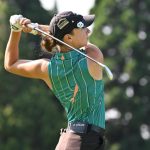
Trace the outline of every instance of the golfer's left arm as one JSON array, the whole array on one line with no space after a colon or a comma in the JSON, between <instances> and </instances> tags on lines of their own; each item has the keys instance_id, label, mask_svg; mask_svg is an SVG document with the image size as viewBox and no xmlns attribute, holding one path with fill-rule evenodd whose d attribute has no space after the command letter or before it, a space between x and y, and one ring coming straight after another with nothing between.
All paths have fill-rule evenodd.
<instances>
[{"instance_id":1,"label":"golfer's left arm","mask_svg":"<svg viewBox=\"0 0 150 150\"><path fill-rule=\"evenodd\" d=\"M49 33L49 26L48 25L44 25L40 24L39 23L38 28L45 32ZM41 35L40 31L38 34Z\"/></svg>"}]
</instances>

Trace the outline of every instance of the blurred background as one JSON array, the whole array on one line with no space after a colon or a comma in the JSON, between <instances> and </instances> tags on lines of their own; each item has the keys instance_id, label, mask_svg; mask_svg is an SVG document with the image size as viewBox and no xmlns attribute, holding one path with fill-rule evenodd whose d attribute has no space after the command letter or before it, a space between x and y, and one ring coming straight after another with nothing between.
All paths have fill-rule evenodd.
<instances>
[{"instance_id":1,"label":"blurred background","mask_svg":"<svg viewBox=\"0 0 150 150\"><path fill-rule=\"evenodd\" d=\"M61 0L54 1L48 0L25 0L0 0L0 150L54 150L59 138L59 129L66 126L66 119L64 110L54 95L43 82L39 80L23 78L9 73L5 71L3 66L4 54L10 31L9 22L10 16L14 14L21 14L29 18L34 22L37 22L43 24L48 24L53 15L60 11L64 11L66 9L75 11L83 14L91 13L97 15L92 29L92 34L90 37L90 42L97 45L102 51L105 58L105 62L110 68L114 75L114 80L110 81L104 72L105 92L106 114L106 150L150 150L150 85L150 0L90 0L88 5L88 0L76 0L77 4L76 6L73 1ZM20 47L20 57L27 59L37 59L41 57L51 57L49 54L41 52L40 45L40 37L23 33L22 35ZM87 3L82 3L84 1Z\"/></svg>"}]
</instances>

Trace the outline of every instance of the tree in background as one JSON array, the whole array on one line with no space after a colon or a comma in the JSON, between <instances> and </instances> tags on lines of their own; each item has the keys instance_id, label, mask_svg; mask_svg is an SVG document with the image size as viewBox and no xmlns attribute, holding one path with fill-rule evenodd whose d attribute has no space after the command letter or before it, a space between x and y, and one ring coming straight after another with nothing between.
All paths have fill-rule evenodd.
<instances>
[{"instance_id":1,"label":"tree in background","mask_svg":"<svg viewBox=\"0 0 150 150\"><path fill-rule=\"evenodd\" d=\"M66 124L64 124L64 114L62 108L58 103L57 100L45 84L41 81L33 79L28 79L11 74L5 71L3 65L4 53L8 39L10 31L9 22L9 17L14 14L21 14L29 18L34 22L38 22L44 24L49 24L49 21L57 10L47 11L42 8L39 1L25 0L0 0L0 65L0 114L0 150L47 150L45 149L53 150L58 141L59 135L59 129ZM38 56L40 51L38 43L41 39L37 36L22 33L20 48L20 52L21 58L32 59Z\"/></svg>"},{"instance_id":2,"label":"tree in background","mask_svg":"<svg viewBox=\"0 0 150 150\"><path fill-rule=\"evenodd\" d=\"M148 91L150 88L149 80L150 64L150 12L149 13L150 4L149 0L117 0L113 1L109 0L96 0L95 5L91 11L91 12L96 14L96 18L91 42L97 45L103 52L105 58L105 62L113 71L115 78L111 83L106 77L105 79L106 87L106 105L107 111L106 115L107 123L107 145L106 150L124 150L128 149L133 150L150 150L150 145L149 141L150 137L150 122L148 114L150 113L150 104L149 100L150 94ZM3 64L4 52L10 31L9 26L9 17L13 14L21 14L29 18L34 22L49 24L50 19L57 10L47 11L42 8L39 1L25 0L0 0L0 73L0 150L53 150L57 142L59 134L58 129L64 125L64 115L61 107L54 96L44 84L36 80L24 78L10 74L4 70ZM41 39L28 34L23 34L21 41L21 57L31 59L37 57L40 51L38 43Z\"/></svg>"},{"instance_id":3,"label":"tree in background","mask_svg":"<svg viewBox=\"0 0 150 150\"><path fill-rule=\"evenodd\" d=\"M105 62L112 70L114 74L114 79L111 83L107 78L105 78L106 84L106 97L105 95L107 112L106 114L107 124L107 150L150 150L150 121L149 117L150 111L150 91L149 93L150 85L150 41L150 0L113 0L115 1L107 0L95 0L95 6L91 9L91 13L96 14L96 18L93 31L93 34L90 40L95 44L101 49L103 53L105 58Z\"/></svg>"}]
</instances>

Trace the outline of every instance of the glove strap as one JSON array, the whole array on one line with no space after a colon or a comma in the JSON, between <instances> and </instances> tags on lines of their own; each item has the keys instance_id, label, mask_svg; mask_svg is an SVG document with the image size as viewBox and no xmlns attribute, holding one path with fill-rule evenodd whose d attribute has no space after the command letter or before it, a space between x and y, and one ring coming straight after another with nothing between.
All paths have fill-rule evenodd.
<instances>
[{"instance_id":1,"label":"glove strap","mask_svg":"<svg viewBox=\"0 0 150 150\"><path fill-rule=\"evenodd\" d=\"M12 24L10 24L10 26L11 30L15 32L19 32L22 31L22 28L19 28Z\"/></svg>"}]
</instances>

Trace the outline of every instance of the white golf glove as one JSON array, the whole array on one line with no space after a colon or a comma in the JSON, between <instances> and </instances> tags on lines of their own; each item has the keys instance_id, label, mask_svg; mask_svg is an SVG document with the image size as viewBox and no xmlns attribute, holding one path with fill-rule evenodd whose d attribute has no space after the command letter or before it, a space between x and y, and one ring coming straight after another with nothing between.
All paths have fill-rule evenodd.
<instances>
[{"instance_id":1,"label":"white golf glove","mask_svg":"<svg viewBox=\"0 0 150 150\"><path fill-rule=\"evenodd\" d=\"M19 32L22 31L22 27L19 22L20 22L20 19L24 17L21 15L13 15L11 16L9 22L10 20L10 25L11 29L15 32ZM30 27L32 30L30 33L34 35L37 35L38 33L38 31L34 30L34 28L38 28L38 23L32 23L27 26Z\"/></svg>"},{"instance_id":2,"label":"white golf glove","mask_svg":"<svg viewBox=\"0 0 150 150\"><path fill-rule=\"evenodd\" d=\"M22 29L22 27L19 22L22 17L23 19L23 16L21 15L13 15L11 16L9 22L10 20L10 25L11 29L15 32L20 32Z\"/></svg>"}]
</instances>

